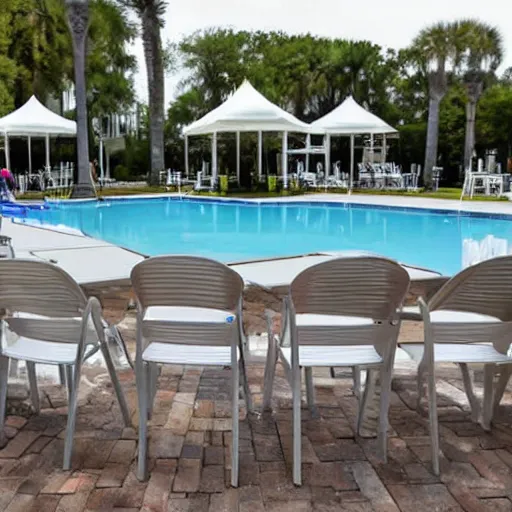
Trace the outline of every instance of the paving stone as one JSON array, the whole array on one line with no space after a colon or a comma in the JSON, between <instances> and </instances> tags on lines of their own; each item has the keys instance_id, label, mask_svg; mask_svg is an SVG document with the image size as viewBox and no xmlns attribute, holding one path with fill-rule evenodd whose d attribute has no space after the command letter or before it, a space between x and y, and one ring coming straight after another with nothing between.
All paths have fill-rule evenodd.
<instances>
[{"instance_id":1,"label":"paving stone","mask_svg":"<svg viewBox=\"0 0 512 512\"><path fill-rule=\"evenodd\" d=\"M197 459L201 460L202 459L203 451L203 447L198 445L192 445L184 444L182 449L181 458L192 459Z\"/></svg>"},{"instance_id":2,"label":"paving stone","mask_svg":"<svg viewBox=\"0 0 512 512\"><path fill-rule=\"evenodd\" d=\"M188 445L194 445L203 446L205 443L206 434L205 431L188 431L185 438L185 444Z\"/></svg>"},{"instance_id":3,"label":"paving stone","mask_svg":"<svg viewBox=\"0 0 512 512\"><path fill-rule=\"evenodd\" d=\"M60 496L46 495L40 495L35 498L30 508L29 508L23 512L55 512L61 498Z\"/></svg>"},{"instance_id":4,"label":"paving stone","mask_svg":"<svg viewBox=\"0 0 512 512\"><path fill-rule=\"evenodd\" d=\"M21 494L16 494L5 510L5 512L25 512L30 509L34 505L35 497L31 495Z\"/></svg>"},{"instance_id":5,"label":"paving stone","mask_svg":"<svg viewBox=\"0 0 512 512\"><path fill-rule=\"evenodd\" d=\"M189 428L190 430L197 431L208 431L213 430L213 419L211 418L200 418L192 417L190 421Z\"/></svg>"},{"instance_id":6,"label":"paving stone","mask_svg":"<svg viewBox=\"0 0 512 512\"><path fill-rule=\"evenodd\" d=\"M108 463L115 463L119 464L128 465L132 462L135 454L136 442L133 440L118 440L115 444L112 450L108 459Z\"/></svg>"},{"instance_id":7,"label":"paving stone","mask_svg":"<svg viewBox=\"0 0 512 512\"><path fill-rule=\"evenodd\" d=\"M301 500L311 500L311 488L307 485L303 485L300 487L295 487L289 475L278 472L268 472L260 474L260 486L264 501L266 502L270 500L290 501Z\"/></svg>"},{"instance_id":8,"label":"paving stone","mask_svg":"<svg viewBox=\"0 0 512 512\"><path fill-rule=\"evenodd\" d=\"M253 438L254 440L254 446L256 455L256 459L260 462L272 461L276 461L283 460L283 455L278 436L273 436L259 435L255 434Z\"/></svg>"},{"instance_id":9,"label":"paving stone","mask_svg":"<svg viewBox=\"0 0 512 512\"><path fill-rule=\"evenodd\" d=\"M205 418L213 418L215 410L215 402L212 400L196 400L194 407L194 411L193 415L196 417Z\"/></svg>"},{"instance_id":10,"label":"paving stone","mask_svg":"<svg viewBox=\"0 0 512 512\"><path fill-rule=\"evenodd\" d=\"M100 476L96 484L97 489L98 488L121 487L130 469L129 465L120 464L114 463L107 463Z\"/></svg>"},{"instance_id":11,"label":"paving stone","mask_svg":"<svg viewBox=\"0 0 512 512\"><path fill-rule=\"evenodd\" d=\"M200 492L209 493L215 493L224 491L225 487L224 476L224 467L220 465L211 465L203 468L202 471L199 489Z\"/></svg>"},{"instance_id":12,"label":"paving stone","mask_svg":"<svg viewBox=\"0 0 512 512\"><path fill-rule=\"evenodd\" d=\"M351 460L364 460L365 458L363 451L359 445L354 442L356 441L345 439L339 439L332 443L317 445L313 444L313 447L320 461L324 462L344 460L346 461Z\"/></svg>"},{"instance_id":13,"label":"paving stone","mask_svg":"<svg viewBox=\"0 0 512 512\"><path fill-rule=\"evenodd\" d=\"M238 490L231 488L226 490L220 494L213 494L210 498L210 504L208 512L232 512L238 510Z\"/></svg>"},{"instance_id":14,"label":"paving stone","mask_svg":"<svg viewBox=\"0 0 512 512\"><path fill-rule=\"evenodd\" d=\"M206 446L204 454L204 465L220 465L224 464L224 448L221 446Z\"/></svg>"},{"instance_id":15,"label":"paving stone","mask_svg":"<svg viewBox=\"0 0 512 512\"><path fill-rule=\"evenodd\" d=\"M267 502L264 509L268 512L312 512L312 506L310 501L298 500L300 501L286 502Z\"/></svg>"},{"instance_id":16,"label":"paving stone","mask_svg":"<svg viewBox=\"0 0 512 512\"><path fill-rule=\"evenodd\" d=\"M174 480L173 487L173 492L197 492L199 488L201 472L201 461L193 459L180 459L178 466L177 473Z\"/></svg>"},{"instance_id":17,"label":"paving stone","mask_svg":"<svg viewBox=\"0 0 512 512\"><path fill-rule=\"evenodd\" d=\"M75 493L77 494L63 496L60 500L57 507L56 512L80 512L84 511L89 498L89 493ZM105 509L108 510L108 508Z\"/></svg>"},{"instance_id":18,"label":"paving stone","mask_svg":"<svg viewBox=\"0 0 512 512\"><path fill-rule=\"evenodd\" d=\"M331 487L337 491L352 490L357 490L358 487L352 474L349 469L345 468L341 462L326 462L324 463L320 463L307 465L303 475L304 482L313 487Z\"/></svg>"},{"instance_id":19,"label":"paving stone","mask_svg":"<svg viewBox=\"0 0 512 512\"><path fill-rule=\"evenodd\" d=\"M0 452L0 458L16 458L20 457L35 440L41 435L40 432L30 431L21 431L12 439L8 443Z\"/></svg>"},{"instance_id":20,"label":"paving stone","mask_svg":"<svg viewBox=\"0 0 512 512\"><path fill-rule=\"evenodd\" d=\"M168 501L172 483L176 470L176 460L157 460L155 467L152 472L144 495L142 510L150 512L167 512L168 508Z\"/></svg>"},{"instance_id":21,"label":"paving stone","mask_svg":"<svg viewBox=\"0 0 512 512\"><path fill-rule=\"evenodd\" d=\"M191 417L193 413L193 405L181 402L174 400L168 419L164 427L177 435L184 436L188 430ZM177 395L185 395L182 393L177 393Z\"/></svg>"},{"instance_id":22,"label":"paving stone","mask_svg":"<svg viewBox=\"0 0 512 512\"><path fill-rule=\"evenodd\" d=\"M96 489L91 492L87 500L87 509L96 510L109 510L113 508L141 508L147 484L139 482L130 471L122 487L120 488L114 488Z\"/></svg>"},{"instance_id":23,"label":"paving stone","mask_svg":"<svg viewBox=\"0 0 512 512\"><path fill-rule=\"evenodd\" d=\"M20 430L26 425L27 421L27 419L21 416L7 416L5 420L5 426L13 427L14 428L18 430Z\"/></svg>"},{"instance_id":24,"label":"paving stone","mask_svg":"<svg viewBox=\"0 0 512 512\"><path fill-rule=\"evenodd\" d=\"M39 453L51 442L53 438L45 436L42 436L38 438L28 447L27 453Z\"/></svg>"},{"instance_id":25,"label":"paving stone","mask_svg":"<svg viewBox=\"0 0 512 512\"><path fill-rule=\"evenodd\" d=\"M232 429L232 420L229 418L217 418L213 419L213 430L216 431L231 431Z\"/></svg>"},{"instance_id":26,"label":"paving stone","mask_svg":"<svg viewBox=\"0 0 512 512\"><path fill-rule=\"evenodd\" d=\"M354 478L362 493L371 503L374 508L380 512L398 512L398 508L387 490L372 467L370 463L362 461L352 462L349 466L353 472ZM406 508L405 510L412 510Z\"/></svg>"},{"instance_id":27,"label":"paving stone","mask_svg":"<svg viewBox=\"0 0 512 512\"><path fill-rule=\"evenodd\" d=\"M178 458L181 453L184 441L184 436L179 436L172 433L165 429L159 429L157 430L152 430L150 435L149 444L149 456L153 458Z\"/></svg>"},{"instance_id":28,"label":"paving stone","mask_svg":"<svg viewBox=\"0 0 512 512\"><path fill-rule=\"evenodd\" d=\"M500 498L502 499L490 499L482 500L484 506L486 511L493 512L512 512L512 502L508 499Z\"/></svg>"},{"instance_id":29,"label":"paving stone","mask_svg":"<svg viewBox=\"0 0 512 512\"><path fill-rule=\"evenodd\" d=\"M431 485L392 485L388 486L389 491L399 506L401 510L418 510L430 511L435 510L438 512L457 512L463 510L444 485L440 484L435 484Z\"/></svg>"}]
</instances>

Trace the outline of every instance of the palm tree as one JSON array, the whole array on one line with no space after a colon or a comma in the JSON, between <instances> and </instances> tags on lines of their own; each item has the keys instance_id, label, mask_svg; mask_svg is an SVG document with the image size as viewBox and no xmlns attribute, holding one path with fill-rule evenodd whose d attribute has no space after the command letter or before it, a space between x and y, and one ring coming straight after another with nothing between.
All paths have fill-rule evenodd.
<instances>
[{"instance_id":1,"label":"palm tree","mask_svg":"<svg viewBox=\"0 0 512 512\"><path fill-rule=\"evenodd\" d=\"M440 103L448 89L448 74L451 68L455 63L456 53L454 25L443 22L440 22L421 31L413 42L412 49L417 56L417 60L426 65L426 70L428 79L429 99L427 134L424 169L424 184L427 189L432 188L432 171L437 161Z\"/></svg>"},{"instance_id":2,"label":"palm tree","mask_svg":"<svg viewBox=\"0 0 512 512\"><path fill-rule=\"evenodd\" d=\"M483 92L486 82L498 68L503 58L503 43L501 34L497 28L476 20L462 20L457 25L457 33L456 37L460 55L458 60L467 94L465 143L464 152L464 169L467 170L470 166L475 143L475 125L477 104Z\"/></svg>"},{"instance_id":3,"label":"palm tree","mask_svg":"<svg viewBox=\"0 0 512 512\"><path fill-rule=\"evenodd\" d=\"M77 130L77 161L78 173L77 182L74 186L71 197L75 198L92 197L96 195L91 176L89 165L87 98L85 75L85 52L87 33L89 21L89 0L65 0L69 24L73 42L73 47L75 82L76 108Z\"/></svg>"},{"instance_id":4,"label":"palm tree","mask_svg":"<svg viewBox=\"0 0 512 512\"><path fill-rule=\"evenodd\" d=\"M164 55L160 31L164 23L163 19L167 5L166 0L119 0L121 4L134 10L140 18L148 84L149 120L150 154L151 167L149 177L149 183L155 185L159 183L159 173L165 169L164 154Z\"/></svg>"}]
</instances>

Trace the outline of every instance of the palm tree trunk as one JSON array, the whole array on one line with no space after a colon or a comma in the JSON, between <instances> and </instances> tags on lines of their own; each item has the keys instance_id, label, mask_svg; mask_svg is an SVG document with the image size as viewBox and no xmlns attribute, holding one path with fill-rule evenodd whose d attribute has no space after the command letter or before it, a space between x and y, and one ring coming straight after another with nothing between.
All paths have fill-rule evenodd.
<instances>
[{"instance_id":1,"label":"palm tree trunk","mask_svg":"<svg viewBox=\"0 0 512 512\"><path fill-rule=\"evenodd\" d=\"M477 102L470 98L466 105L466 124L465 137L464 160L464 170L465 172L469 169L474 148L475 142L475 132L476 110Z\"/></svg>"},{"instance_id":2,"label":"palm tree trunk","mask_svg":"<svg viewBox=\"0 0 512 512\"><path fill-rule=\"evenodd\" d=\"M95 197L96 193L91 178L89 162L88 128L87 111L87 99L85 75L85 49L88 26L88 1L76 1L68 0L67 5L68 20L71 31L73 43L75 83L76 109L77 131L77 181L72 190L71 197L74 198Z\"/></svg>"},{"instance_id":3,"label":"palm tree trunk","mask_svg":"<svg viewBox=\"0 0 512 512\"><path fill-rule=\"evenodd\" d=\"M437 162L438 141L439 125L439 120L440 100L436 97L431 97L429 103L427 134L424 169L424 186L427 190L432 188L432 171Z\"/></svg>"},{"instance_id":4,"label":"palm tree trunk","mask_svg":"<svg viewBox=\"0 0 512 512\"><path fill-rule=\"evenodd\" d=\"M161 39L159 22L156 13L152 12L150 8L146 8L142 16L142 35L147 73L149 100L149 125L150 147L150 157L151 167L149 177L149 184L158 186L160 173L165 169L164 154L164 69Z\"/></svg>"}]
</instances>

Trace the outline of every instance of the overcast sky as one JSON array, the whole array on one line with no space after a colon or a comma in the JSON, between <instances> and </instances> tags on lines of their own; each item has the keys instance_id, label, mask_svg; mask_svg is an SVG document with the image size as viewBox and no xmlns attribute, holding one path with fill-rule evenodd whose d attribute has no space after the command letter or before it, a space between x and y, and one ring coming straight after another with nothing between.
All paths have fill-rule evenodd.
<instances>
[{"instance_id":1,"label":"overcast sky","mask_svg":"<svg viewBox=\"0 0 512 512\"><path fill-rule=\"evenodd\" d=\"M512 31L509 26L512 16L512 2L508 0L370 0L363 1L329 0L169 0L162 40L177 41L197 30L213 27L230 27L237 30L279 30L295 34L310 32L314 35L360 40L370 40L384 47L401 48L407 46L418 32L425 26L440 20L450 21L459 18L476 18L499 27L504 37L505 55L502 70L512 65ZM137 93L142 101L147 99L145 70L142 47L139 40L134 49L139 61L139 71L136 82ZM166 106L173 98L180 75L166 77Z\"/></svg>"}]
</instances>

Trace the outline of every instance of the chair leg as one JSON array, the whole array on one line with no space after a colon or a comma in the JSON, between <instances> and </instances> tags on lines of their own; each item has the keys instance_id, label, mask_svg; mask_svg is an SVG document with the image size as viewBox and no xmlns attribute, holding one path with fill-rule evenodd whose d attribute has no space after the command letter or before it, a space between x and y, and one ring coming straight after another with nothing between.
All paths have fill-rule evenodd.
<instances>
[{"instance_id":1,"label":"chair leg","mask_svg":"<svg viewBox=\"0 0 512 512\"><path fill-rule=\"evenodd\" d=\"M0 441L2 441L4 434L4 429L6 409L7 388L8 384L9 364L9 358L0 355Z\"/></svg>"},{"instance_id":2,"label":"chair leg","mask_svg":"<svg viewBox=\"0 0 512 512\"><path fill-rule=\"evenodd\" d=\"M72 454L73 448L75 424L76 424L77 394L78 390L78 384L80 377L80 368L75 366L71 371L67 370L69 403L68 404L68 416L65 437L64 456L63 469L66 471L71 469Z\"/></svg>"},{"instance_id":3,"label":"chair leg","mask_svg":"<svg viewBox=\"0 0 512 512\"><path fill-rule=\"evenodd\" d=\"M366 383L363 392L362 396L360 396L358 404L358 412L355 429L358 436L362 435L361 431L364 419L368 404L372 404L375 395L376 389L376 383L377 375L375 370L368 369L366 375Z\"/></svg>"},{"instance_id":4,"label":"chair leg","mask_svg":"<svg viewBox=\"0 0 512 512\"><path fill-rule=\"evenodd\" d=\"M266 411L271 410L271 403L275 373L278 356L278 351L277 347L273 344L269 343L269 347L267 353L267 357L264 374L264 382L263 405L263 410Z\"/></svg>"},{"instance_id":5,"label":"chair leg","mask_svg":"<svg viewBox=\"0 0 512 512\"><path fill-rule=\"evenodd\" d=\"M232 459L231 462L231 485L234 487L238 487L239 481L239 399L240 373L238 364L233 364L231 369L232 373L232 440L231 455Z\"/></svg>"},{"instance_id":6,"label":"chair leg","mask_svg":"<svg viewBox=\"0 0 512 512\"><path fill-rule=\"evenodd\" d=\"M116 325L112 325L108 327L111 335L116 341L118 345L121 349L128 363L133 370L134 368L134 363L130 355L123 337Z\"/></svg>"},{"instance_id":7,"label":"chair leg","mask_svg":"<svg viewBox=\"0 0 512 512\"><path fill-rule=\"evenodd\" d=\"M244 352L245 351L241 350L240 355L240 360L239 360L241 376L244 395L247 411L249 413L253 411L253 407L252 398L249 385L245 359Z\"/></svg>"},{"instance_id":8,"label":"chair leg","mask_svg":"<svg viewBox=\"0 0 512 512\"><path fill-rule=\"evenodd\" d=\"M136 373L138 398L139 416L139 435L138 454L137 477L140 481L145 481L147 477L147 429L148 399L149 391L147 385L147 371L148 373L147 363L136 361Z\"/></svg>"},{"instance_id":9,"label":"chair leg","mask_svg":"<svg viewBox=\"0 0 512 512\"><path fill-rule=\"evenodd\" d=\"M313 380L312 367L306 367L305 370L306 389L306 393L308 405L312 418L317 419L319 415L315 402L315 395L314 384Z\"/></svg>"},{"instance_id":10,"label":"chair leg","mask_svg":"<svg viewBox=\"0 0 512 512\"><path fill-rule=\"evenodd\" d=\"M30 392L30 396L32 404L36 413L39 414L40 410L39 392L38 391L36 371L36 366L34 362L26 361L27 369L27 373L29 382Z\"/></svg>"},{"instance_id":11,"label":"chair leg","mask_svg":"<svg viewBox=\"0 0 512 512\"><path fill-rule=\"evenodd\" d=\"M106 363L108 371L110 375L116 395L121 411L125 424L125 426L130 427L132 426L129 410L126 401L119 381L115 369L108 347L105 343L101 343L100 347Z\"/></svg>"},{"instance_id":12,"label":"chair leg","mask_svg":"<svg viewBox=\"0 0 512 512\"><path fill-rule=\"evenodd\" d=\"M478 400L474 393L472 381L467 364L465 363L460 363L459 365L461 370L465 391L469 401L471 409L471 417L473 422L478 422L480 415L480 405Z\"/></svg>"},{"instance_id":13,"label":"chair leg","mask_svg":"<svg viewBox=\"0 0 512 512\"><path fill-rule=\"evenodd\" d=\"M73 374L73 366L71 365L66 365L64 366L65 372L65 377L64 381L67 385L68 393L68 400L71 400L71 396L73 392L74 383Z\"/></svg>"},{"instance_id":14,"label":"chair leg","mask_svg":"<svg viewBox=\"0 0 512 512\"><path fill-rule=\"evenodd\" d=\"M300 369L292 369L293 374L292 379L292 391L293 413L293 481L295 485L300 486L301 484L301 380L300 378L301 374Z\"/></svg>"},{"instance_id":15,"label":"chair leg","mask_svg":"<svg viewBox=\"0 0 512 512\"><path fill-rule=\"evenodd\" d=\"M61 386L66 386L66 382L65 365L62 365L62 364L58 366L59 372L59 381Z\"/></svg>"},{"instance_id":16,"label":"chair leg","mask_svg":"<svg viewBox=\"0 0 512 512\"><path fill-rule=\"evenodd\" d=\"M421 410L421 401L424 395L424 385L423 387L424 381L425 369L425 363L423 359L418 365L417 374L417 402L416 406L417 410Z\"/></svg>"},{"instance_id":17,"label":"chair leg","mask_svg":"<svg viewBox=\"0 0 512 512\"><path fill-rule=\"evenodd\" d=\"M484 430L489 431L491 428L491 424L494 401L494 379L496 366L493 364L486 364L484 367L484 389L482 409L482 414L481 425Z\"/></svg>"},{"instance_id":18,"label":"chair leg","mask_svg":"<svg viewBox=\"0 0 512 512\"><path fill-rule=\"evenodd\" d=\"M389 414L389 408L391 396L392 372L392 365L391 368L382 368L380 376L381 395L380 396L379 433L378 432L379 440L379 445L381 452L381 456L384 463L387 463L387 441Z\"/></svg>"},{"instance_id":19,"label":"chair leg","mask_svg":"<svg viewBox=\"0 0 512 512\"><path fill-rule=\"evenodd\" d=\"M439 465L439 443L438 422L436 398L436 389L434 368L432 368L428 373L427 381L428 393L429 419L432 456L432 466L434 474L438 476L440 472Z\"/></svg>"},{"instance_id":20,"label":"chair leg","mask_svg":"<svg viewBox=\"0 0 512 512\"><path fill-rule=\"evenodd\" d=\"M356 398L360 399L361 397L361 371L359 367L355 366L352 369L354 392Z\"/></svg>"},{"instance_id":21,"label":"chair leg","mask_svg":"<svg viewBox=\"0 0 512 512\"><path fill-rule=\"evenodd\" d=\"M148 393L149 397L148 410L148 419L151 419L153 411L154 403L156 395L158 382L159 370L158 364L153 362L148 364L148 370L147 374L148 384Z\"/></svg>"},{"instance_id":22,"label":"chair leg","mask_svg":"<svg viewBox=\"0 0 512 512\"><path fill-rule=\"evenodd\" d=\"M496 413L512 373L512 365L509 364L505 365L500 365L500 374L495 390L493 404L493 414Z\"/></svg>"}]
</instances>

